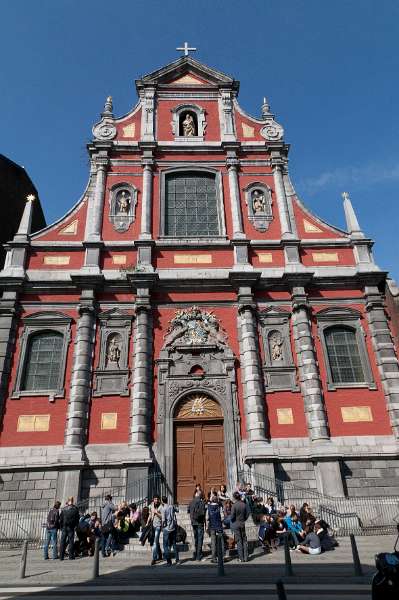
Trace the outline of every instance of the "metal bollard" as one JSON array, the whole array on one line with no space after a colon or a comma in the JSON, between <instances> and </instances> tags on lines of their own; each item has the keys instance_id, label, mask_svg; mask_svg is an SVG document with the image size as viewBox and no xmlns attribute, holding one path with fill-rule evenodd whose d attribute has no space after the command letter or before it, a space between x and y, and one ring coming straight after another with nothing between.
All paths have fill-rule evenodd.
<instances>
[{"instance_id":1,"label":"metal bollard","mask_svg":"<svg viewBox=\"0 0 399 600\"><path fill-rule=\"evenodd\" d=\"M287 600L287 596L285 590L282 580L278 580L276 583L276 588L277 592L278 600Z\"/></svg>"},{"instance_id":2,"label":"metal bollard","mask_svg":"<svg viewBox=\"0 0 399 600\"><path fill-rule=\"evenodd\" d=\"M28 540L25 540L23 543L21 559L20 568L20 579L22 579L26 577L26 566L27 560L28 544Z\"/></svg>"},{"instance_id":3,"label":"metal bollard","mask_svg":"<svg viewBox=\"0 0 399 600\"><path fill-rule=\"evenodd\" d=\"M354 570L356 576L363 576L363 572L360 560L356 542L354 534L350 534L350 537L352 553L353 558Z\"/></svg>"},{"instance_id":4,"label":"metal bollard","mask_svg":"<svg viewBox=\"0 0 399 600\"><path fill-rule=\"evenodd\" d=\"M223 547L223 533L217 533L216 535L217 547L218 569L218 576L224 576L225 574L224 564Z\"/></svg>"},{"instance_id":5,"label":"metal bollard","mask_svg":"<svg viewBox=\"0 0 399 600\"><path fill-rule=\"evenodd\" d=\"M291 559L288 536L286 535L284 539L284 546L285 568L285 575L290 577L294 575L291 560Z\"/></svg>"},{"instance_id":6,"label":"metal bollard","mask_svg":"<svg viewBox=\"0 0 399 600\"><path fill-rule=\"evenodd\" d=\"M100 543L100 539L96 537L95 542L95 547L94 551L93 562L92 579L99 577L99 559Z\"/></svg>"}]
</instances>

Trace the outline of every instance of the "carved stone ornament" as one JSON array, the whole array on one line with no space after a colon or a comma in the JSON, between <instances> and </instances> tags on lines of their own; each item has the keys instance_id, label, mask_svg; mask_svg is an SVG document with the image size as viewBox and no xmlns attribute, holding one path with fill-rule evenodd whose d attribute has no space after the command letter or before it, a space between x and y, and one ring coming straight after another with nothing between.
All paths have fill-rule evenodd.
<instances>
[{"instance_id":1,"label":"carved stone ornament","mask_svg":"<svg viewBox=\"0 0 399 600\"><path fill-rule=\"evenodd\" d=\"M174 418L187 420L185 419L212 418L223 418L223 416L219 405L207 395L199 393L194 393L185 398L179 405Z\"/></svg>"},{"instance_id":2,"label":"carved stone ornament","mask_svg":"<svg viewBox=\"0 0 399 600\"><path fill-rule=\"evenodd\" d=\"M111 190L109 198L110 206L109 219L115 230L119 232L124 232L128 230L130 226L134 221L137 202L137 190L134 186L124 183L116 184Z\"/></svg>"},{"instance_id":3,"label":"carved stone ornament","mask_svg":"<svg viewBox=\"0 0 399 600\"><path fill-rule=\"evenodd\" d=\"M256 230L264 233L268 228L273 219L272 204L272 198L270 188L265 184L257 182L252 182L244 189L248 211L248 219Z\"/></svg>"},{"instance_id":4,"label":"carved stone ornament","mask_svg":"<svg viewBox=\"0 0 399 600\"><path fill-rule=\"evenodd\" d=\"M177 311L175 316L171 321L165 337L164 347L189 346L215 346L222 348L227 346L227 335L221 328L218 319L210 312L200 310L198 307L194 306L188 309Z\"/></svg>"},{"instance_id":5,"label":"carved stone ornament","mask_svg":"<svg viewBox=\"0 0 399 600\"><path fill-rule=\"evenodd\" d=\"M115 138L117 131L112 119L108 117L104 117L101 121L93 126L92 132L95 139L102 140L111 140Z\"/></svg>"},{"instance_id":6,"label":"carved stone ornament","mask_svg":"<svg viewBox=\"0 0 399 600\"><path fill-rule=\"evenodd\" d=\"M278 141L282 139L284 135L284 130L282 126L276 122L272 116L271 116L266 119L265 125L262 128L260 132L263 137L268 141Z\"/></svg>"},{"instance_id":7,"label":"carved stone ornament","mask_svg":"<svg viewBox=\"0 0 399 600\"><path fill-rule=\"evenodd\" d=\"M173 380L169 386L169 396L172 400L174 398L184 391L198 386L198 381L194 380ZM203 379L200 384L201 388L206 388L212 390L221 395L226 392L226 388L224 380L220 379Z\"/></svg>"}]
</instances>

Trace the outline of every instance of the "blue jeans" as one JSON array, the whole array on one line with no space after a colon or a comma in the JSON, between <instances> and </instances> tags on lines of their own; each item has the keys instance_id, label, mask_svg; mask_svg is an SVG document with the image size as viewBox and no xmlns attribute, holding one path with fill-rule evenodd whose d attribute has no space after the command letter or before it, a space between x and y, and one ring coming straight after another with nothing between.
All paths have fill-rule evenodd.
<instances>
[{"instance_id":1,"label":"blue jeans","mask_svg":"<svg viewBox=\"0 0 399 600\"><path fill-rule=\"evenodd\" d=\"M55 528L52 529L47 529L46 532L46 539L44 547L44 558L46 559L48 558L48 554L50 543L52 547L53 559L57 559L58 558L57 535L58 530Z\"/></svg>"},{"instance_id":2,"label":"blue jeans","mask_svg":"<svg viewBox=\"0 0 399 600\"><path fill-rule=\"evenodd\" d=\"M163 533L163 543L164 557L169 564L171 561L171 549L173 549L175 556L175 560L177 561L179 560L179 556L176 543L176 530L170 531L164 528Z\"/></svg>"},{"instance_id":3,"label":"blue jeans","mask_svg":"<svg viewBox=\"0 0 399 600\"><path fill-rule=\"evenodd\" d=\"M158 527L154 527L154 538L152 548L152 560L160 560L161 558L161 550L159 540L160 538L161 528L159 525Z\"/></svg>"},{"instance_id":4,"label":"blue jeans","mask_svg":"<svg viewBox=\"0 0 399 600\"><path fill-rule=\"evenodd\" d=\"M194 552L193 559L200 560L201 560L202 556L202 550L204 534L204 525L202 524L193 524L192 527L193 527L194 537L195 548Z\"/></svg>"},{"instance_id":5,"label":"blue jeans","mask_svg":"<svg viewBox=\"0 0 399 600\"><path fill-rule=\"evenodd\" d=\"M102 535L101 538L101 546L102 556L105 557L109 552L117 550L116 549L116 541L114 537L114 533L112 529L110 532Z\"/></svg>"}]
</instances>

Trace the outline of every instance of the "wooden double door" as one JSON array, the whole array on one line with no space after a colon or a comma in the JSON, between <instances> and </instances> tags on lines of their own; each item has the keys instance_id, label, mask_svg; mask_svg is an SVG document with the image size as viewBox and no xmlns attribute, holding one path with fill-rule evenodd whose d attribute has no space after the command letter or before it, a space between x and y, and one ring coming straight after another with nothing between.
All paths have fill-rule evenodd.
<instances>
[{"instance_id":1,"label":"wooden double door","mask_svg":"<svg viewBox=\"0 0 399 600\"><path fill-rule=\"evenodd\" d=\"M188 503L192 498L195 485L199 483L206 494L212 487L225 483L225 461L224 442L223 421L205 421L175 422L175 467L176 499L179 503Z\"/></svg>"}]
</instances>

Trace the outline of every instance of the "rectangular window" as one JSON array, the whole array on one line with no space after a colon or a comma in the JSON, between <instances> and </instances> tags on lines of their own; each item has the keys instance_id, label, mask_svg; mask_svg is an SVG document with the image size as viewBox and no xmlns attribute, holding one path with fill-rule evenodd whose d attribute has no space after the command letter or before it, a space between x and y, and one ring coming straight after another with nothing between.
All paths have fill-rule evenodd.
<instances>
[{"instance_id":1,"label":"rectangular window","mask_svg":"<svg viewBox=\"0 0 399 600\"><path fill-rule=\"evenodd\" d=\"M176 237L194 237L219 235L219 223L217 205L216 187L215 176L208 173L195 173L185 172L171 174L166 177L165 198L165 235Z\"/></svg>"}]
</instances>

